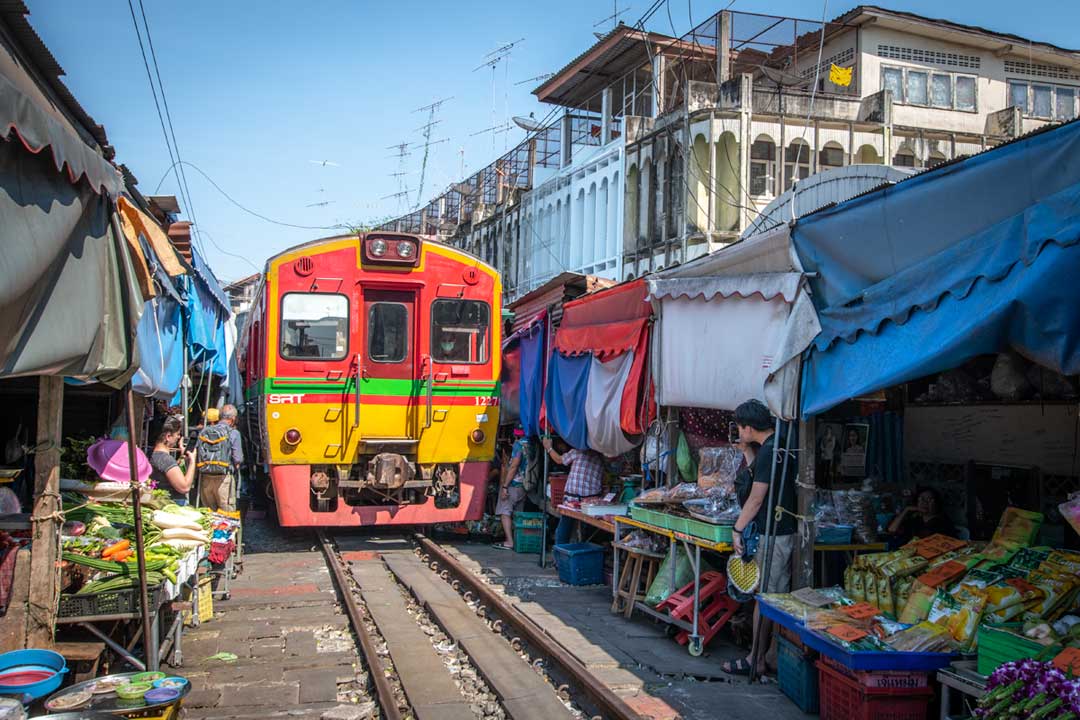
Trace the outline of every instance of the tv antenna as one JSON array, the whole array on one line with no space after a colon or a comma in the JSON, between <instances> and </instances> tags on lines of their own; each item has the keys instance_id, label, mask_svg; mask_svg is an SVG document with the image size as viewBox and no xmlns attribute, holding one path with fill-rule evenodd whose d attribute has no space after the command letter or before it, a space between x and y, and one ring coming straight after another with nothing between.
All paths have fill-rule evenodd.
<instances>
[{"instance_id":1,"label":"tv antenna","mask_svg":"<svg viewBox=\"0 0 1080 720\"><path fill-rule=\"evenodd\" d=\"M409 141L404 141L396 145L388 146L387 149L393 149L397 151L394 155L390 156L398 158L398 172L389 174L396 179L399 193L404 193L404 197L406 208L408 205L408 198L403 179L406 174L406 158L411 155Z\"/></svg>"},{"instance_id":2,"label":"tv antenna","mask_svg":"<svg viewBox=\"0 0 1080 720\"><path fill-rule=\"evenodd\" d=\"M508 123L505 123L497 125L470 134L470 137L473 137L489 133L493 135L504 133L509 131L512 126Z\"/></svg>"},{"instance_id":3,"label":"tv antenna","mask_svg":"<svg viewBox=\"0 0 1080 720\"><path fill-rule=\"evenodd\" d=\"M550 78L556 74L554 73L544 73L515 83L515 86L523 85L523 84L535 82L541 82Z\"/></svg>"},{"instance_id":4,"label":"tv antenna","mask_svg":"<svg viewBox=\"0 0 1080 720\"><path fill-rule=\"evenodd\" d=\"M504 44L485 55L484 60L478 67L474 68L474 72L489 66L492 70L492 113L491 122L492 126L497 126L496 113L496 70L499 63L504 61L505 78L504 83L504 124L509 124L509 77L510 59L514 47L523 42L526 38L522 38ZM496 152L495 133L492 133L492 152ZM506 144L504 140L504 150L506 150Z\"/></svg>"},{"instance_id":5,"label":"tv antenna","mask_svg":"<svg viewBox=\"0 0 1080 720\"><path fill-rule=\"evenodd\" d=\"M452 96L432 102L428 105L415 109L412 113L428 112L428 122L416 130L422 134L424 141L424 152L421 167L419 187L417 194L417 207L422 198L431 146L449 141L448 137L435 141L431 141L431 130L439 121L434 117L441 106L452 99Z\"/></svg>"},{"instance_id":6,"label":"tv antenna","mask_svg":"<svg viewBox=\"0 0 1080 720\"><path fill-rule=\"evenodd\" d=\"M593 28L597 27L609 21L613 21L612 31L618 26L620 16L628 12L632 8L629 5L621 9L618 6L617 0L613 4L613 14L606 17L594 23Z\"/></svg>"},{"instance_id":7,"label":"tv antenna","mask_svg":"<svg viewBox=\"0 0 1080 720\"><path fill-rule=\"evenodd\" d=\"M310 163L324 167L330 166L331 167L341 167L338 163L327 160L309 160Z\"/></svg>"}]
</instances>

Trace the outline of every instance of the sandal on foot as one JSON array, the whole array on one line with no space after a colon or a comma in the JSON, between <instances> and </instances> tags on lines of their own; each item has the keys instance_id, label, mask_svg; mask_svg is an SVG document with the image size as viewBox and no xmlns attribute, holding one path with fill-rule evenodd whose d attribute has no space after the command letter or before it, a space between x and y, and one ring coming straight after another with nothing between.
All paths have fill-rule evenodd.
<instances>
[{"instance_id":1,"label":"sandal on foot","mask_svg":"<svg viewBox=\"0 0 1080 720\"><path fill-rule=\"evenodd\" d=\"M722 664L721 669L725 672L732 675L747 676L750 674L750 663L741 658L732 662L730 661Z\"/></svg>"}]
</instances>

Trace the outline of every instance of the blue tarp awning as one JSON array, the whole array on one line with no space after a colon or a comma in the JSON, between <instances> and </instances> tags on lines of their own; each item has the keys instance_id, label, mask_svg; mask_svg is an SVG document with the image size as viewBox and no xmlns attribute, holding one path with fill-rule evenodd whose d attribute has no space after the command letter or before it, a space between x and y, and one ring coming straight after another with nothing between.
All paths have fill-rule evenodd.
<instances>
[{"instance_id":1,"label":"blue tarp awning","mask_svg":"<svg viewBox=\"0 0 1080 720\"><path fill-rule=\"evenodd\" d=\"M181 305L169 296L164 294L146 303L137 330L137 342L139 350L140 365L132 379L133 390L140 395L165 400L172 398L178 391L184 374L183 355L183 339Z\"/></svg>"},{"instance_id":2,"label":"blue tarp awning","mask_svg":"<svg viewBox=\"0 0 1080 720\"><path fill-rule=\"evenodd\" d=\"M973 357L1012 348L1033 361L1063 374L1080 373L1080 284L1075 279L1080 263L1080 123L1071 123L1016 142L800 220L793 231L797 251L807 270L817 270L814 299L822 329L804 361L801 407L805 415L817 414L847 399L958 366Z\"/></svg>"}]
</instances>

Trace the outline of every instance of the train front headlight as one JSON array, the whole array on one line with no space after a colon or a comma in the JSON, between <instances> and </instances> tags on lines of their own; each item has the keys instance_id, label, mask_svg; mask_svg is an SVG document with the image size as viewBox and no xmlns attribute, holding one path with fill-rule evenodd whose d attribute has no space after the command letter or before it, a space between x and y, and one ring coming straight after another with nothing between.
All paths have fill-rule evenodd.
<instances>
[{"instance_id":1,"label":"train front headlight","mask_svg":"<svg viewBox=\"0 0 1080 720\"><path fill-rule=\"evenodd\" d=\"M379 239L374 239L369 246L370 254L374 257L384 257L387 251L388 246L385 240Z\"/></svg>"},{"instance_id":2,"label":"train front headlight","mask_svg":"<svg viewBox=\"0 0 1080 720\"><path fill-rule=\"evenodd\" d=\"M406 241L399 241L397 244L396 249L398 256L403 259L408 259L412 257L415 251L413 243Z\"/></svg>"}]
</instances>

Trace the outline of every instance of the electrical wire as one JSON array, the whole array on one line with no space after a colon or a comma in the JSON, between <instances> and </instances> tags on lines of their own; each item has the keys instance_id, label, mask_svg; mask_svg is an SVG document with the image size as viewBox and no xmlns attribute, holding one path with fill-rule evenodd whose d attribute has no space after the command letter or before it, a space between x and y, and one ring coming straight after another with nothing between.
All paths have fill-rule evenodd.
<instances>
[{"instance_id":1,"label":"electrical wire","mask_svg":"<svg viewBox=\"0 0 1080 720\"><path fill-rule=\"evenodd\" d=\"M176 137L164 85L162 80L150 29L144 6L143 0L138 0L139 5L147 40L162 101L175 155L175 159L179 164L179 175L183 185L183 189L186 194L186 203L195 230L196 238L199 242L200 248L205 255L205 247L201 240L201 233L193 200L184 170L179 147Z\"/></svg>"},{"instance_id":2,"label":"electrical wire","mask_svg":"<svg viewBox=\"0 0 1080 720\"><path fill-rule=\"evenodd\" d=\"M210 241L214 248L216 248L221 254L244 261L257 272L261 272L261 269L247 257L225 250L218 244L211 234L204 229L201 231Z\"/></svg>"},{"instance_id":3,"label":"electrical wire","mask_svg":"<svg viewBox=\"0 0 1080 720\"><path fill-rule=\"evenodd\" d=\"M311 230L336 230L349 229L347 225L341 224L326 226L314 226L297 224L276 220L250 209L236 200L229 194L202 169L193 163L186 161L177 161L178 165L189 167L198 173L232 204L244 212L272 224L291 228ZM171 168L163 176L162 181L167 178Z\"/></svg>"}]
</instances>

